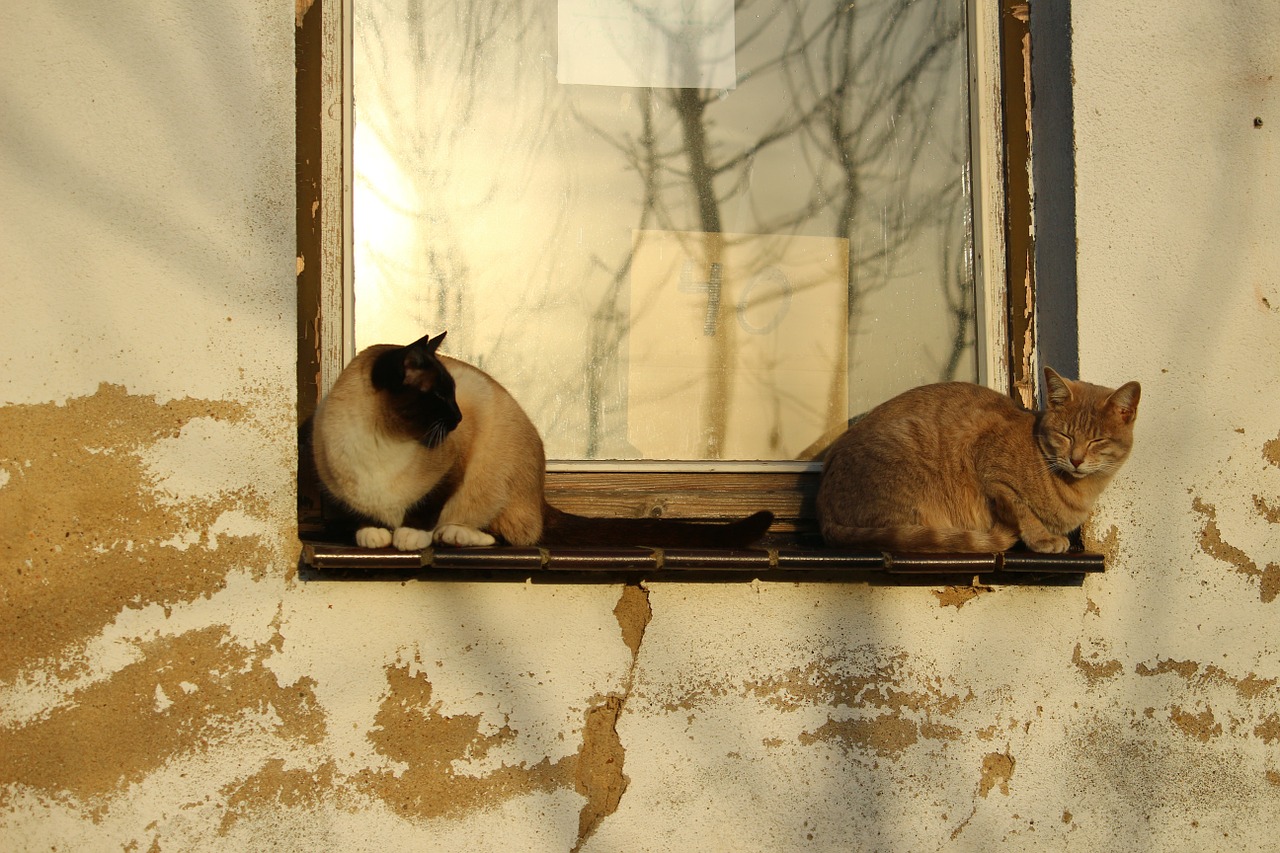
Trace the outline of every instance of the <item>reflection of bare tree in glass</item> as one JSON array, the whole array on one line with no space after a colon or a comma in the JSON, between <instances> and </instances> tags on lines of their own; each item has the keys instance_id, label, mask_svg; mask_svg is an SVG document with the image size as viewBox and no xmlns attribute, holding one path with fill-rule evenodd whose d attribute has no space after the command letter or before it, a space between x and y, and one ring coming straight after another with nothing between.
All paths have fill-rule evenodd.
<instances>
[{"instance_id":1,"label":"reflection of bare tree in glass","mask_svg":"<svg viewBox=\"0 0 1280 853\"><path fill-rule=\"evenodd\" d=\"M951 378L971 341L972 277L952 223L969 208L962 163L951 161L949 174L920 174L923 149L943 134L967 131L964 117L951 128L933 118L963 86L963 5L886 0L825 5L769 0L739 0L737 21L755 23L738 35L740 89L756 89L753 110L768 92L789 105L749 140L730 143L716 135L715 115L732 110L723 92L688 89L646 91L642 131L636 138L597 126L593 129L624 155L643 182L645 202L639 228L655 221L662 227L703 231L703 269L719 262L725 232L827 234L850 241L848 304L850 365L857 363L852 351L864 299L887 282L900 254L930 228L941 230L942 284L955 331L940 377ZM757 204L753 192L754 168L773 148L795 157L807 172L808 194L784 207ZM729 332L716 337L706 420L708 458L717 458L731 392L733 339ZM619 344L627 332L618 300L631 258L613 271L615 284L595 313L593 360ZM751 202L751 219L725 223L724 208L743 198ZM668 105L674 127L654 130L654 98ZM726 305L717 305L716 329L733 330L725 320ZM845 376L832 376L831 400L840 398ZM878 241L859 239L869 224L878 224ZM590 375L597 382L604 372L596 368Z\"/></svg>"},{"instance_id":2,"label":"reflection of bare tree in glass","mask_svg":"<svg viewBox=\"0 0 1280 853\"><path fill-rule=\"evenodd\" d=\"M523 0L356 0L356 126L395 167L390 178L356 167L357 187L416 239L410 252L382 248L391 241L371 240L365 253L366 274L384 280L393 309L434 329L449 327L451 351L491 367L510 384L545 434L575 445L561 455L592 458L626 451L625 343L633 320L627 297L636 245L616 238L627 229L693 233L699 286L707 287L708 326L715 331L705 423L706 456L718 456L733 390L734 307L712 298L710 268L728 248L762 271L777 262L767 238L729 245L735 234L817 236L848 241L848 345L850 370L879 371L870 352L855 351L871 299L893 283L938 281L951 327L947 355L928 351L942 376L955 375L972 343L972 273L965 264L967 124L962 0L855 0L833 5L790 0L737 0L736 90L634 89L559 85L555 80L556 4ZM843 401L848 376L832 375L829 401ZM522 375L545 352L554 348L553 364ZM921 339L921 349L938 345L936 330ZM356 240L370 227L357 210ZM588 306L579 320L566 312L569 305ZM698 40L672 33L681 45Z\"/></svg>"},{"instance_id":3,"label":"reflection of bare tree in glass","mask_svg":"<svg viewBox=\"0 0 1280 853\"><path fill-rule=\"evenodd\" d=\"M550 103L556 94L537 86L507 85L509 96L528 102L508 113L514 121L527 122L494 139L494 168L485 185L457 173L461 155L472 141L492 88L524 77L517 59L529 51L522 43L540 44L548 38L542 5L517 0L495 3L478 0L431 4L408 0L359 0L360 25L355 28L357 133L369 133L396 167L397 185L389 187L355 169L359 188L402 219L420 236L411 253L379 251L377 239L363 245L373 268L365 271L386 283L401 312L417 317L424 331L451 328L450 343L457 348L469 334L468 287L472 274L466 252L459 250L459 222L482 211L500 184L528 182L533 161L526 150L500 150L547 137L556 112ZM363 221L356 222L356 239L361 242Z\"/></svg>"}]
</instances>

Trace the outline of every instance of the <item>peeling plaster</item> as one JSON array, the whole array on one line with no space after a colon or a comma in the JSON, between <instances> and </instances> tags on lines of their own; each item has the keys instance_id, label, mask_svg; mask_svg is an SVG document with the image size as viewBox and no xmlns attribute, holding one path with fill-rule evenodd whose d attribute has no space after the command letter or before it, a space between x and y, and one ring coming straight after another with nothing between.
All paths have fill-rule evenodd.
<instances>
[{"instance_id":1,"label":"peeling plaster","mask_svg":"<svg viewBox=\"0 0 1280 853\"><path fill-rule=\"evenodd\" d=\"M933 595L938 599L939 607L953 606L958 610L970 601L982 595L994 592L996 588L980 584L976 576L970 586L955 586L947 587L942 590L934 590Z\"/></svg>"},{"instance_id":2,"label":"peeling plaster","mask_svg":"<svg viewBox=\"0 0 1280 853\"><path fill-rule=\"evenodd\" d=\"M1118 525L1110 524L1105 531L1100 533L1094 529L1094 525L1090 522L1084 525L1082 532L1085 546L1088 550L1103 554L1106 564L1113 566L1120 561L1120 537Z\"/></svg>"},{"instance_id":3,"label":"peeling plaster","mask_svg":"<svg viewBox=\"0 0 1280 853\"><path fill-rule=\"evenodd\" d=\"M1260 698L1275 689L1280 679L1274 678L1259 678L1253 671L1242 677L1234 677L1219 667L1211 665L1203 665L1193 661L1160 659L1153 665L1138 663L1134 671L1140 676L1148 677L1166 674L1174 674L1181 678L1188 686L1203 689L1210 687L1226 687L1235 691L1240 698L1248 700Z\"/></svg>"},{"instance_id":4,"label":"peeling plaster","mask_svg":"<svg viewBox=\"0 0 1280 853\"><path fill-rule=\"evenodd\" d=\"M119 670L112 678L78 692L76 702L20 727L0 729L0 787L17 783L50 795L69 794L84 802L94 802L148 776L176 757L209 749L222 740L256 730L281 739L315 743L324 736L325 723L307 683L283 689L260 664L261 651L231 642L224 629L213 627L144 645L144 658ZM155 702L161 692L167 702Z\"/></svg>"},{"instance_id":5,"label":"peeling plaster","mask_svg":"<svg viewBox=\"0 0 1280 853\"><path fill-rule=\"evenodd\" d=\"M817 660L807 667L788 670L776 676L744 685L747 694L755 695L782 711L809 705L830 708L825 724L801 733L797 742L804 746L831 741L846 751L896 759L921 739L944 741L961 739L963 730L948 722L973 696L946 693L940 679L914 674L906 654L897 654L868 674L850 675L838 660Z\"/></svg>"},{"instance_id":6,"label":"peeling plaster","mask_svg":"<svg viewBox=\"0 0 1280 853\"><path fill-rule=\"evenodd\" d=\"M1276 308L1260 313L1256 271L1272 269L1274 211L1264 204L1256 128L1243 155L1223 118L1267 114L1255 101L1275 91L1226 85L1235 67L1273 64L1274 5L1251 0L1228 11L1180 0L1177 14L1154 18L1131 6L1093 2L1077 12L1081 353L1084 365L1129 364L1152 390L1143 447L1160 447L1104 496L1094 542L1109 564L1084 590L900 590L753 584L750 600L730 585L667 589L655 616L644 588L298 582L292 522L294 272L303 269L290 234L292 29L287 8L185 6L176 14L76 18L25 7L10 16L40 36L7 79L23 82L21 103L47 152L97 151L101 164L6 148L0 172L36 226L7 243L20 296L5 400L57 404L0 408L0 834L15 847L99 850L396 849L495 851L690 850L710 839L741 850L889 851L951 849L1255 849L1272 840L1262 816L1280 810L1280 698L1272 601L1280 435L1259 447L1241 438L1274 433L1273 377L1258 378L1257 352L1274 352ZM168 107L192 94L232 109L208 111L200 134L169 134ZM124 59L165 42L175 51L148 52L155 80ZM1188 152L1215 151L1206 169L1178 172ZM1181 71L1151 60L1164 54L1193 57ZM124 103L132 131L109 138ZM194 153L170 138L213 140ZM26 247L21 240L43 227L53 237ZM1184 141L1155 151L1152 137Z\"/></svg>"},{"instance_id":7,"label":"peeling plaster","mask_svg":"<svg viewBox=\"0 0 1280 853\"><path fill-rule=\"evenodd\" d=\"M1260 516L1270 524L1280 524L1280 505L1273 505L1259 495L1254 495L1253 500L1255 508Z\"/></svg>"},{"instance_id":8,"label":"peeling plaster","mask_svg":"<svg viewBox=\"0 0 1280 853\"><path fill-rule=\"evenodd\" d=\"M1258 581L1260 598L1263 603L1272 603L1280 594L1280 562L1270 562L1261 570L1253 559L1241 549L1225 541L1217 522L1217 511L1214 505L1206 503L1196 496L1191 507L1205 518L1199 539L1200 548L1206 554L1231 565L1241 574Z\"/></svg>"},{"instance_id":9,"label":"peeling plaster","mask_svg":"<svg viewBox=\"0 0 1280 853\"><path fill-rule=\"evenodd\" d=\"M536 791L548 791L571 786L574 761L566 758L553 762L546 758L534 765L502 766L480 777L458 772L457 762L470 758L483 758L488 751L513 739L516 733L505 725L494 734L483 734L479 717L463 714L445 716L432 697L432 685L422 672L414 674L408 665L387 668L387 690L380 709L367 735L379 753L391 760L392 769L360 771L351 781L358 790L379 798L405 819L420 820L445 816L452 817L490 807L516 795Z\"/></svg>"},{"instance_id":10,"label":"peeling plaster","mask_svg":"<svg viewBox=\"0 0 1280 853\"><path fill-rule=\"evenodd\" d=\"M266 811L279 811L284 809L313 811L330 802L337 789L332 765L326 764L314 771L303 768L289 768L283 759L271 758L253 774L241 780L223 786L219 792L225 803L225 810L217 832L224 837L241 819Z\"/></svg>"},{"instance_id":11,"label":"peeling plaster","mask_svg":"<svg viewBox=\"0 0 1280 853\"><path fill-rule=\"evenodd\" d=\"M1222 726L1216 722L1212 709L1206 709L1198 713L1189 712L1178 706L1173 706L1170 710L1170 719L1177 728L1190 737L1206 742L1212 738L1221 736L1223 732Z\"/></svg>"},{"instance_id":12,"label":"peeling plaster","mask_svg":"<svg viewBox=\"0 0 1280 853\"><path fill-rule=\"evenodd\" d=\"M1099 653L1095 652L1090 655L1090 659L1086 660L1083 653L1081 644L1077 643L1073 651L1072 662L1085 676L1091 684L1116 677L1122 673L1124 668L1120 661L1116 660L1098 661Z\"/></svg>"},{"instance_id":13,"label":"peeling plaster","mask_svg":"<svg viewBox=\"0 0 1280 853\"><path fill-rule=\"evenodd\" d=\"M647 590L637 585L625 585L613 612L618 622L623 641L630 651L632 660L621 695L610 695L588 709L583 730L583 742L576 773L576 790L587 799L579 815L578 838L573 850L578 851L591 838L602 821L617 810L630 781L624 772L626 752L617 730L617 723L633 687L635 672L645 632L652 616Z\"/></svg>"},{"instance_id":14,"label":"peeling plaster","mask_svg":"<svg viewBox=\"0 0 1280 853\"><path fill-rule=\"evenodd\" d=\"M577 851L595 832L601 821L616 811L630 781L623 771L626 753L617 732L617 722L624 703L624 697L610 696L588 710L583 731L583 744L575 774L575 789L587 800L579 815L578 839L572 850Z\"/></svg>"},{"instance_id":15,"label":"peeling plaster","mask_svg":"<svg viewBox=\"0 0 1280 853\"><path fill-rule=\"evenodd\" d=\"M56 656L86 643L125 611L156 603L166 607L215 593L225 586L227 572L241 566L259 572L281 559L277 535L260 535L272 527L270 480L253 484L242 468L239 481L232 473L219 488L189 491L184 500L176 503L146 455L158 445L175 440L192 420L215 421L240 428L223 436L223 442L253 443L254 436L242 405L189 399L158 403L153 396L130 396L122 387L103 384L96 394L57 404L15 405L0 408L0 434L6 436L0 468L10 473L10 481L0 492L0 551L3 555L3 591L0 595L0 684L8 683L46 654ZM204 542L194 550L161 542ZM195 558L217 550L218 560ZM229 533L252 528L250 536Z\"/></svg>"},{"instance_id":16,"label":"peeling plaster","mask_svg":"<svg viewBox=\"0 0 1280 853\"><path fill-rule=\"evenodd\" d=\"M295 26L299 28L303 27L303 20L305 16L314 4L314 0L295 0Z\"/></svg>"},{"instance_id":17,"label":"peeling plaster","mask_svg":"<svg viewBox=\"0 0 1280 853\"><path fill-rule=\"evenodd\" d=\"M986 798L993 789L997 789L1006 796L1009 794L1009 783L1013 776L1016 765L1014 757L1006 753L988 753L983 759L981 775L978 792L981 797Z\"/></svg>"},{"instance_id":18,"label":"peeling plaster","mask_svg":"<svg viewBox=\"0 0 1280 853\"><path fill-rule=\"evenodd\" d=\"M1271 465L1280 468L1280 435L1276 438L1265 442L1262 449L1262 457Z\"/></svg>"}]
</instances>

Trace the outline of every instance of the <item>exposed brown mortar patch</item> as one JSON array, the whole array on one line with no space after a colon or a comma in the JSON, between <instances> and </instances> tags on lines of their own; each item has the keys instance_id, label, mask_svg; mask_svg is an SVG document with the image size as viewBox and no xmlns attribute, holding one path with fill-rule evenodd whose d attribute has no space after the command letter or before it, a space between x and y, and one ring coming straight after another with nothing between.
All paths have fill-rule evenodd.
<instances>
[{"instance_id":1,"label":"exposed brown mortar patch","mask_svg":"<svg viewBox=\"0 0 1280 853\"><path fill-rule=\"evenodd\" d=\"M1276 687L1278 680L1273 678L1265 679L1259 678L1252 672L1241 678L1234 677L1223 669L1212 665L1202 665L1193 661L1165 659L1158 659L1154 665L1139 662L1134 669L1137 675L1145 677L1172 674L1182 678L1189 686L1203 688L1209 686L1220 686L1233 688L1243 699L1255 699Z\"/></svg>"},{"instance_id":2,"label":"exposed brown mortar patch","mask_svg":"<svg viewBox=\"0 0 1280 853\"><path fill-rule=\"evenodd\" d=\"M800 743L807 745L822 741L834 743L846 750L896 758L919 740L958 740L964 732L948 722L972 697L947 693L937 675L918 676L908 668L908 656L900 654L870 666L865 673L848 674L849 659L825 658L763 680L743 684L744 693L762 698L781 711L792 711L807 707L845 707L863 712L850 718L828 716L827 722L799 737Z\"/></svg>"},{"instance_id":3,"label":"exposed brown mortar patch","mask_svg":"<svg viewBox=\"0 0 1280 853\"><path fill-rule=\"evenodd\" d=\"M1189 736L1206 743L1212 738L1220 736L1223 730L1221 724L1216 722L1212 709L1207 708L1198 714L1185 711L1179 706L1173 706L1170 710L1170 719L1175 726Z\"/></svg>"},{"instance_id":4,"label":"exposed brown mortar patch","mask_svg":"<svg viewBox=\"0 0 1280 853\"><path fill-rule=\"evenodd\" d=\"M577 755L552 762L547 757L534 766L504 767L481 778L454 773L455 760L483 758L492 749L512 740L516 733L505 727L491 735L480 734L480 718L472 715L444 716L432 698L432 685L423 673L414 674L408 665L395 665L387 669L388 691L368 735L379 753L408 767L402 772L365 770L350 780L333 780L331 775L314 776L319 789L351 782L359 790L379 798L406 819L424 819L465 814L501 803L517 795L572 787L587 800L580 813L578 847L589 838L603 819L616 810L629 781L623 772L625 750L615 729L627 696L614 694L597 700L585 713L582 745ZM634 663L651 613L647 592L635 585L625 587L614 612ZM246 780L235 790L284 801L285 796L322 797L311 786L312 773L282 777L275 768L267 767L257 777ZM629 693L633 675L629 672L625 687Z\"/></svg>"},{"instance_id":5,"label":"exposed brown mortar patch","mask_svg":"<svg viewBox=\"0 0 1280 853\"><path fill-rule=\"evenodd\" d=\"M58 658L66 669L66 649L97 634L125 608L192 600L219 590L229 568L249 567L261 570L278 562L272 548L255 537L221 537L215 559L210 544L203 540L184 551L158 544L190 531L204 531L227 509L270 518L269 498L250 485L212 500L187 500L174 507L157 499L156 485L138 454L163 439L177 436L185 424L202 417L237 423L246 417L244 406L234 403L187 399L158 403L153 396L130 395L120 386L103 384L94 395L70 400L65 404L0 406L0 435L4 436L0 466L10 477L0 489L0 670L0 682L12 681L21 669Z\"/></svg>"},{"instance_id":6,"label":"exposed brown mortar patch","mask_svg":"<svg viewBox=\"0 0 1280 853\"><path fill-rule=\"evenodd\" d=\"M633 663L638 655L645 631L652 617L652 611L647 590L638 585L629 584L624 586L621 596L613 611L621 629L623 641L632 653Z\"/></svg>"},{"instance_id":7,"label":"exposed brown mortar patch","mask_svg":"<svg viewBox=\"0 0 1280 853\"><path fill-rule=\"evenodd\" d=\"M798 739L801 744L807 746L819 741L836 742L847 749L854 747L883 757L896 758L920 739L920 730L915 722L893 714L882 714L872 718L836 720L830 719L811 733L803 731Z\"/></svg>"},{"instance_id":8,"label":"exposed brown mortar patch","mask_svg":"<svg viewBox=\"0 0 1280 853\"><path fill-rule=\"evenodd\" d=\"M258 719L273 710L282 723L272 732L283 740L317 743L324 737L325 721L308 678L291 687L280 687L274 675L261 664L270 649L245 647L232 641L220 625L143 644L144 658L119 670L111 679L92 685L75 695L75 704L55 709L42 719L15 728L0 728L0 789L17 781L50 794L68 793L85 802L107 795L143 778L177 756L200 753L245 725L263 725Z\"/></svg>"},{"instance_id":9,"label":"exposed brown mortar patch","mask_svg":"<svg viewBox=\"0 0 1280 853\"><path fill-rule=\"evenodd\" d=\"M938 599L940 607L954 606L958 610L965 604L981 595L995 591L993 587L979 584L975 578L974 582L967 586L955 586L947 587L941 590L933 590L932 594Z\"/></svg>"},{"instance_id":10,"label":"exposed brown mortar patch","mask_svg":"<svg viewBox=\"0 0 1280 853\"><path fill-rule=\"evenodd\" d=\"M524 793L573 787L576 760L570 756L553 763L547 757L534 766L504 766L485 776L477 777L455 773L452 765L455 760L483 758L494 747L510 742L516 734L506 726L491 735L480 734L480 717L472 715L443 716L432 702L432 686L423 673L413 674L406 664L387 668L388 694L381 705L368 736L380 754L408 766L403 772L364 770L350 780L356 788L383 800L394 812L407 819L426 819L459 815L497 804Z\"/></svg>"},{"instance_id":11,"label":"exposed brown mortar patch","mask_svg":"<svg viewBox=\"0 0 1280 853\"><path fill-rule=\"evenodd\" d=\"M1265 499L1258 495L1254 495L1253 498L1255 508L1260 516L1269 523L1274 524L1280 524L1280 505L1272 505Z\"/></svg>"},{"instance_id":12,"label":"exposed brown mortar patch","mask_svg":"<svg viewBox=\"0 0 1280 853\"><path fill-rule=\"evenodd\" d=\"M1268 463L1280 469L1280 435L1275 439L1270 440L1264 443L1262 450L1262 456Z\"/></svg>"},{"instance_id":13,"label":"exposed brown mortar patch","mask_svg":"<svg viewBox=\"0 0 1280 853\"><path fill-rule=\"evenodd\" d=\"M1258 737L1268 744L1275 743L1280 740L1280 716L1274 713L1265 717L1254 728L1253 733Z\"/></svg>"},{"instance_id":14,"label":"exposed brown mortar patch","mask_svg":"<svg viewBox=\"0 0 1280 853\"><path fill-rule=\"evenodd\" d=\"M573 850L578 850L593 835L603 819L615 812L630 781L624 772L626 751L617 732L617 723L634 682L634 674L645 632L652 617L648 591L638 584L626 584L612 613L618 621L623 641L631 652L632 662L627 674L622 695L611 695L595 703L586 712L582 744L575 775L575 789L587 799L579 815L578 838Z\"/></svg>"},{"instance_id":15,"label":"exposed brown mortar patch","mask_svg":"<svg viewBox=\"0 0 1280 853\"><path fill-rule=\"evenodd\" d=\"M1193 499L1192 509L1206 517L1200 537L1200 547L1203 552L1233 566L1237 572L1258 580L1261 601L1266 604L1274 601L1280 594L1280 562L1270 563L1260 570L1254 560L1243 551L1223 539L1216 520L1216 508L1197 497Z\"/></svg>"},{"instance_id":16,"label":"exposed brown mortar patch","mask_svg":"<svg viewBox=\"0 0 1280 853\"><path fill-rule=\"evenodd\" d=\"M1097 662L1093 660L1086 660L1083 653L1081 644L1077 643L1073 651L1072 662L1085 676L1091 684L1117 676L1123 671L1123 665L1117 660L1112 660ZM1096 653L1093 657L1097 657Z\"/></svg>"},{"instance_id":17,"label":"exposed brown mortar patch","mask_svg":"<svg viewBox=\"0 0 1280 853\"><path fill-rule=\"evenodd\" d=\"M988 753L983 760L978 791L979 795L986 798L992 790L998 788L1001 794L1008 795L1009 791L1008 785L1015 771L1016 762L1013 756L1007 753Z\"/></svg>"},{"instance_id":18,"label":"exposed brown mortar patch","mask_svg":"<svg viewBox=\"0 0 1280 853\"><path fill-rule=\"evenodd\" d=\"M572 850L577 851L592 836L602 820L615 812L629 784L629 779L623 772L626 752L615 728L625 700L618 696L611 696L587 710L585 721L582 746L576 766L575 789L588 800L579 813L578 841Z\"/></svg>"},{"instance_id":19,"label":"exposed brown mortar patch","mask_svg":"<svg viewBox=\"0 0 1280 853\"><path fill-rule=\"evenodd\" d=\"M327 762L314 771L299 768L286 769L283 759L274 758L268 760L259 770L243 780L223 787L220 792L225 800L225 809L218 833L224 836L240 819L282 808L299 809L313 811L336 793L334 766Z\"/></svg>"},{"instance_id":20,"label":"exposed brown mortar patch","mask_svg":"<svg viewBox=\"0 0 1280 853\"><path fill-rule=\"evenodd\" d=\"M1268 563L1263 570L1259 582L1260 596L1262 603L1269 603L1280 596L1280 562Z\"/></svg>"},{"instance_id":21,"label":"exposed brown mortar patch","mask_svg":"<svg viewBox=\"0 0 1280 853\"><path fill-rule=\"evenodd\" d=\"M1113 564L1119 559L1119 531L1117 526L1113 524L1109 526L1107 530L1099 536L1092 523L1088 522L1084 526L1082 530L1083 541L1087 550L1103 554L1107 564Z\"/></svg>"}]
</instances>

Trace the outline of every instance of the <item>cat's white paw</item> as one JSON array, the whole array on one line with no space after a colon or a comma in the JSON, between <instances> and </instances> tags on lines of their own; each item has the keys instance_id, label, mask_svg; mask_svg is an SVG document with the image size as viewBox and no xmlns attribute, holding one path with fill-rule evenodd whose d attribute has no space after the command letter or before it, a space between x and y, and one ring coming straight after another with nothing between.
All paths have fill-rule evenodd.
<instances>
[{"instance_id":1,"label":"cat's white paw","mask_svg":"<svg viewBox=\"0 0 1280 853\"><path fill-rule=\"evenodd\" d=\"M389 529L377 527L364 527L357 530L355 536L357 546L365 548L384 548L392 543L392 534Z\"/></svg>"},{"instance_id":2,"label":"cat's white paw","mask_svg":"<svg viewBox=\"0 0 1280 853\"><path fill-rule=\"evenodd\" d=\"M497 540L491 535L475 528L457 524L445 524L435 530L435 541L440 544L458 547L480 547L493 545Z\"/></svg>"},{"instance_id":3,"label":"cat's white paw","mask_svg":"<svg viewBox=\"0 0 1280 853\"><path fill-rule=\"evenodd\" d=\"M432 541L432 531L428 531L409 527L399 527L393 532L392 543L396 549L403 551L421 550L429 547Z\"/></svg>"}]
</instances>

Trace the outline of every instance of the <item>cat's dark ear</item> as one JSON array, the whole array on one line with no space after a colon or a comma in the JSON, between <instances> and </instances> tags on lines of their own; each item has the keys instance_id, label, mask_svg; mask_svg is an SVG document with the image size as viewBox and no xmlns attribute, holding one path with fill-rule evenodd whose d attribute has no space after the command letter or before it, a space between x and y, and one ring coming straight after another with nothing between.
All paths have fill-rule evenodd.
<instances>
[{"instance_id":1,"label":"cat's dark ear","mask_svg":"<svg viewBox=\"0 0 1280 853\"><path fill-rule=\"evenodd\" d=\"M408 385L425 391L432 387L435 375L434 353L445 337L445 332L432 339L429 334L408 345L384 352L376 360L370 373L375 389L397 391Z\"/></svg>"},{"instance_id":2,"label":"cat's dark ear","mask_svg":"<svg viewBox=\"0 0 1280 853\"><path fill-rule=\"evenodd\" d=\"M434 354L446 336L447 332L442 332L433 339L429 333L413 343L406 346L405 349L422 349L429 353Z\"/></svg>"},{"instance_id":3,"label":"cat's dark ear","mask_svg":"<svg viewBox=\"0 0 1280 853\"><path fill-rule=\"evenodd\" d=\"M1118 413L1123 423L1128 424L1133 422L1136 416L1140 395L1140 384L1134 380L1123 385L1112 393L1107 401L1107 406Z\"/></svg>"},{"instance_id":4,"label":"cat's dark ear","mask_svg":"<svg viewBox=\"0 0 1280 853\"><path fill-rule=\"evenodd\" d=\"M1044 367L1045 386L1049 408L1063 406L1072 399L1072 393L1066 380L1050 367Z\"/></svg>"},{"instance_id":5,"label":"cat's dark ear","mask_svg":"<svg viewBox=\"0 0 1280 853\"><path fill-rule=\"evenodd\" d=\"M445 368L435 359L435 353L447 333L443 332L434 339L427 335L402 350L402 384L423 392L430 391L435 385L440 373Z\"/></svg>"}]
</instances>

